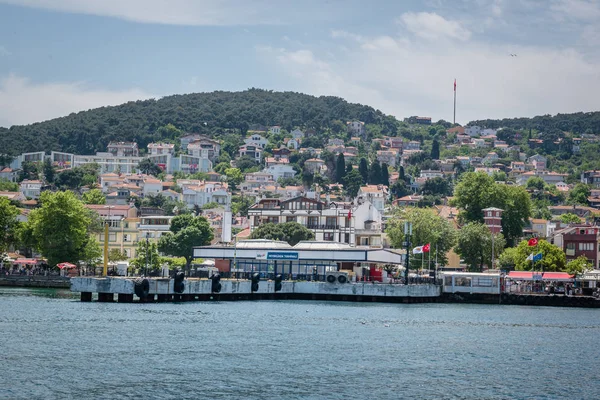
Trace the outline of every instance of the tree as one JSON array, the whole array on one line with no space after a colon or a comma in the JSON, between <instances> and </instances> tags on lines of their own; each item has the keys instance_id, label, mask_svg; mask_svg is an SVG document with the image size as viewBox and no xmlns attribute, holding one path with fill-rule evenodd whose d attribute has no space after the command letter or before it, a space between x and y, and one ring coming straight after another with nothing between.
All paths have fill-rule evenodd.
<instances>
[{"instance_id":1,"label":"tree","mask_svg":"<svg viewBox=\"0 0 600 400\"><path fill-rule=\"evenodd\" d=\"M287 222L282 224L268 223L260 225L252 232L251 237L253 239L260 239L279 240L287 242L293 246L302 241L314 240L315 236L313 232L304 226L296 222Z\"/></svg>"},{"instance_id":2,"label":"tree","mask_svg":"<svg viewBox=\"0 0 600 400\"><path fill-rule=\"evenodd\" d=\"M249 156L245 155L243 156L238 158L235 162L236 167L240 169L240 171L245 173L249 170L258 166L258 164L255 160L255 159Z\"/></svg>"},{"instance_id":3,"label":"tree","mask_svg":"<svg viewBox=\"0 0 600 400\"><path fill-rule=\"evenodd\" d=\"M174 217L171 221L170 234L161 235L158 245L158 248L162 253L177 257L185 257L188 270L193 259L193 247L206 245L210 244L214 237L213 231L207 219L202 216L194 216L190 214L185 214Z\"/></svg>"},{"instance_id":4,"label":"tree","mask_svg":"<svg viewBox=\"0 0 600 400\"><path fill-rule=\"evenodd\" d=\"M240 195L242 196L232 196L231 205L231 209L233 214L248 217L248 210L254 203L254 199L251 197Z\"/></svg>"},{"instance_id":5,"label":"tree","mask_svg":"<svg viewBox=\"0 0 600 400\"><path fill-rule=\"evenodd\" d=\"M478 222L472 222L463 226L458 233L458 243L455 250L468 265L470 271L482 271L484 264L489 266L489 268L493 268L491 260L492 258L492 233L486 225ZM495 234L493 238L494 242L494 258L497 260L505 245L505 241L502 234Z\"/></svg>"},{"instance_id":6,"label":"tree","mask_svg":"<svg viewBox=\"0 0 600 400\"><path fill-rule=\"evenodd\" d=\"M531 215L531 199L524 187L495 183L491 177L484 173L469 172L462 175L461 181L455 187L452 204L460 208L459 217L462 223L475 222L483 222L483 209L490 207L495 207L503 210L502 219L502 232L509 244L513 243L515 239L521 236L524 227Z\"/></svg>"},{"instance_id":7,"label":"tree","mask_svg":"<svg viewBox=\"0 0 600 400\"><path fill-rule=\"evenodd\" d=\"M449 250L453 248L456 242L456 230L446 219L438 215L433 209L415 208L402 209L398 208L392 211L392 217L388 221L385 232L390 240L392 247L399 249L403 248L404 236L404 223L408 222L412 223L413 233L411 240L411 248L429 243L430 244L431 258L435 259L437 247L437 257L440 264L444 266L447 261L446 255Z\"/></svg>"},{"instance_id":8,"label":"tree","mask_svg":"<svg viewBox=\"0 0 600 400\"><path fill-rule=\"evenodd\" d=\"M130 261L130 265L139 270L143 270L147 267L148 271L156 271L160 270L161 266L161 258L158 249L157 243L147 240L139 240L136 250L136 257ZM160 238L162 239L165 235Z\"/></svg>"},{"instance_id":9,"label":"tree","mask_svg":"<svg viewBox=\"0 0 600 400\"><path fill-rule=\"evenodd\" d=\"M227 168L225 171L225 175L227 176L227 180L229 187L232 192L236 190L237 190L237 186L242 182L244 178L240 169L238 168Z\"/></svg>"},{"instance_id":10,"label":"tree","mask_svg":"<svg viewBox=\"0 0 600 400\"><path fill-rule=\"evenodd\" d=\"M344 183L345 181L344 188L346 193L350 198L354 198L357 196L361 186L362 186L362 178L358 170L354 169L344 176Z\"/></svg>"},{"instance_id":11,"label":"tree","mask_svg":"<svg viewBox=\"0 0 600 400\"><path fill-rule=\"evenodd\" d=\"M568 274L574 275L578 274L594 269L593 263L584 256L580 256L575 259L568 262L565 269Z\"/></svg>"},{"instance_id":12,"label":"tree","mask_svg":"<svg viewBox=\"0 0 600 400\"><path fill-rule=\"evenodd\" d=\"M440 177L433 177L435 178L428 179L423 186L422 193L424 195L428 195L447 196L451 194L452 190L450 184L448 180Z\"/></svg>"},{"instance_id":13,"label":"tree","mask_svg":"<svg viewBox=\"0 0 600 400\"><path fill-rule=\"evenodd\" d=\"M516 247L508 247L502 252L498 258L498 262L500 269L505 270L510 270L514 269L519 259L518 250Z\"/></svg>"},{"instance_id":14,"label":"tree","mask_svg":"<svg viewBox=\"0 0 600 400\"><path fill-rule=\"evenodd\" d=\"M535 176L528 179L526 185L526 189L529 190L535 190L540 191L544 190L545 186L545 182L542 178L538 176Z\"/></svg>"},{"instance_id":15,"label":"tree","mask_svg":"<svg viewBox=\"0 0 600 400\"><path fill-rule=\"evenodd\" d=\"M158 165L148 158L146 158L141 160L138 164L137 169L144 174L156 176L160 174L162 170Z\"/></svg>"},{"instance_id":16,"label":"tree","mask_svg":"<svg viewBox=\"0 0 600 400\"><path fill-rule=\"evenodd\" d=\"M346 172L346 168L345 159L343 153L339 153L337 158L335 170L335 179L337 183L343 183L344 176Z\"/></svg>"},{"instance_id":17,"label":"tree","mask_svg":"<svg viewBox=\"0 0 600 400\"><path fill-rule=\"evenodd\" d=\"M221 174L225 174L226 169L230 168L231 167L229 163L227 162L220 162L213 168L216 173Z\"/></svg>"},{"instance_id":18,"label":"tree","mask_svg":"<svg viewBox=\"0 0 600 400\"><path fill-rule=\"evenodd\" d=\"M19 178L20 181L27 179L30 180L34 180L38 179L39 169L39 165L30 161L24 161L21 165L21 170Z\"/></svg>"},{"instance_id":19,"label":"tree","mask_svg":"<svg viewBox=\"0 0 600 400\"><path fill-rule=\"evenodd\" d=\"M431 159L436 160L438 160L440 156L440 152L439 143L437 139L433 139L431 151Z\"/></svg>"},{"instance_id":20,"label":"tree","mask_svg":"<svg viewBox=\"0 0 600 400\"><path fill-rule=\"evenodd\" d=\"M207 210L215 208L218 208L222 206L218 203L213 201L214 202L205 203L202 207L201 206L202 210Z\"/></svg>"},{"instance_id":21,"label":"tree","mask_svg":"<svg viewBox=\"0 0 600 400\"><path fill-rule=\"evenodd\" d=\"M110 263L111 262L124 261L128 259L128 258L125 252L120 251L119 249L114 248L109 250L108 258Z\"/></svg>"},{"instance_id":22,"label":"tree","mask_svg":"<svg viewBox=\"0 0 600 400\"><path fill-rule=\"evenodd\" d=\"M369 178L368 183L371 184L378 184L381 182L382 172L381 166L379 162L376 159L372 164L369 173Z\"/></svg>"},{"instance_id":23,"label":"tree","mask_svg":"<svg viewBox=\"0 0 600 400\"><path fill-rule=\"evenodd\" d=\"M514 139L516 135L516 133L513 129L509 128L503 128L497 131L497 138L500 140L504 141L509 145L514 143Z\"/></svg>"},{"instance_id":24,"label":"tree","mask_svg":"<svg viewBox=\"0 0 600 400\"><path fill-rule=\"evenodd\" d=\"M17 218L19 214L19 210L13 205L10 202L6 197L0 197L0 255L8 250L9 246L17 242L19 225Z\"/></svg>"},{"instance_id":25,"label":"tree","mask_svg":"<svg viewBox=\"0 0 600 400\"><path fill-rule=\"evenodd\" d=\"M75 264L90 258L89 254L99 250L97 243L90 239L91 234L98 228L97 219L71 191L54 192L42 192L40 197L41 207L32 211L29 215L28 224L31 228L32 238L36 247L48 260L48 264L53 266L61 262L70 262Z\"/></svg>"},{"instance_id":26,"label":"tree","mask_svg":"<svg viewBox=\"0 0 600 400\"><path fill-rule=\"evenodd\" d=\"M90 235L86 239L82 249L81 258L82 262L89 267L95 267L101 260L103 256L103 252L98 241L95 237Z\"/></svg>"},{"instance_id":27,"label":"tree","mask_svg":"<svg viewBox=\"0 0 600 400\"><path fill-rule=\"evenodd\" d=\"M381 177L381 184L386 185L384 186L389 186L389 167L387 163L382 163L381 166L381 172L382 170Z\"/></svg>"},{"instance_id":28,"label":"tree","mask_svg":"<svg viewBox=\"0 0 600 400\"><path fill-rule=\"evenodd\" d=\"M575 214L571 213L567 213L560 215L559 219L562 223L566 224L570 224L581 223L581 218Z\"/></svg>"},{"instance_id":29,"label":"tree","mask_svg":"<svg viewBox=\"0 0 600 400\"><path fill-rule=\"evenodd\" d=\"M588 198L591 193L590 187L587 185L582 183L578 183L569 193L568 202L569 204L578 205L588 205Z\"/></svg>"},{"instance_id":30,"label":"tree","mask_svg":"<svg viewBox=\"0 0 600 400\"><path fill-rule=\"evenodd\" d=\"M369 175L368 166L368 161L363 156L360 160L359 165L359 171L363 181L363 184L367 184Z\"/></svg>"},{"instance_id":31,"label":"tree","mask_svg":"<svg viewBox=\"0 0 600 400\"><path fill-rule=\"evenodd\" d=\"M19 190L19 185L6 179L0 178L0 191L18 192Z\"/></svg>"},{"instance_id":32,"label":"tree","mask_svg":"<svg viewBox=\"0 0 600 400\"><path fill-rule=\"evenodd\" d=\"M404 180L399 179L390 187L390 192L394 198L398 198L403 197L411 193L411 191L407 188L406 183Z\"/></svg>"},{"instance_id":33,"label":"tree","mask_svg":"<svg viewBox=\"0 0 600 400\"><path fill-rule=\"evenodd\" d=\"M460 181L456 186L454 192L454 204L460 208L461 219L465 222L478 221L483 222L483 209L491 206L494 201L496 201L497 193L495 190L494 182L491 177L484 173L465 173Z\"/></svg>"},{"instance_id":34,"label":"tree","mask_svg":"<svg viewBox=\"0 0 600 400\"><path fill-rule=\"evenodd\" d=\"M50 159L45 159L43 165L43 172L45 179L46 183L51 184L53 183L55 175L55 171L54 167L51 162Z\"/></svg>"},{"instance_id":35,"label":"tree","mask_svg":"<svg viewBox=\"0 0 600 400\"><path fill-rule=\"evenodd\" d=\"M528 245L528 240L523 240L512 250L509 253L510 258L516 270L530 270L534 269L548 272L564 271L566 264L566 257L564 251L560 248L544 240L539 240L537 246L532 247ZM537 262L533 266L533 262L527 259L532 254L537 254L542 252L542 260ZM503 253L500 257L501 263L507 258ZM510 250L506 249L505 252Z\"/></svg>"},{"instance_id":36,"label":"tree","mask_svg":"<svg viewBox=\"0 0 600 400\"><path fill-rule=\"evenodd\" d=\"M101 205L106 203L106 199L104 195L100 189L91 189L90 191L84 192L82 196L82 200L84 204L90 204Z\"/></svg>"},{"instance_id":37,"label":"tree","mask_svg":"<svg viewBox=\"0 0 600 400\"><path fill-rule=\"evenodd\" d=\"M399 166L398 170L399 174L399 180L406 181L405 171L403 166Z\"/></svg>"}]
</instances>

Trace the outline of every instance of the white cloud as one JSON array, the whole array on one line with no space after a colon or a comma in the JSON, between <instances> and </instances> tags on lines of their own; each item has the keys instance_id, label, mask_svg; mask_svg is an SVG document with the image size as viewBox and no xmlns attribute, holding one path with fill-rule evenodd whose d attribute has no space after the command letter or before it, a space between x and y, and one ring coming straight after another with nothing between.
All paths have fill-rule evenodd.
<instances>
[{"instance_id":1,"label":"white cloud","mask_svg":"<svg viewBox=\"0 0 600 400\"><path fill-rule=\"evenodd\" d=\"M6 57L11 55L11 54L6 47L0 45L0 57Z\"/></svg>"},{"instance_id":2,"label":"white cloud","mask_svg":"<svg viewBox=\"0 0 600 400\"><path fill-rule=\"evenodd\" d=\"M294 89L317 95L327 94L341 96L350 101L369 105L400 118L411 115L427 115L435 119L452 120L453 84L454 77L458 82L457 121L464 123L476 119L514 117L596 110L600 109L600 100L596 95L600 90L600 65L585 59L578 51L571 49L553 49L531 46L502 45L468 41L452 42L380 36L345 43L348 49L334 59L321 57L311 49L290 50L286 49L271 50L270 55L281 74L294 78ZM508 53L517 53L519 57L510 57ZM344 39L350 35L338 35Z\"/></svg>"},{"instance_id":3,"label":"white cloud","mask_svg":"<svg viewBox=\"0 0 600 400\"><path fill-rule=\"evenodd\" d=\"M310 17L312 12L309 5L302 7L276 7L270 0L254 0L250 1L240 0L82 0L0 0L1 3L44 9L63 12L111 17L142 23L170 24L175 25L197 25L216 26L239 25L283 24L294 18L302 19Z\"/></svg>"},{"instance_id":4,"label":"white cloud","mask_svg":"<svg viewBox=\"0 0 600 400\"><path fill-rule=\"evenodd\" d=\"M447 39L456 39L464 41L469 39L471 35L470 31L462 26L459 22L445 19L445 18L435 13L421 12L415 13L409 12L401 15L399 21L412 33L422 38L430 40Z\"/></svg>"},{"instance_id":5,"label":"white cloud","mask_svg":"<svg viewBox=\"0 0 600 400\"><path fill-rule=\"evenodd\" d=\"M597 0L554 0L550 7L555 13L555 18L561 21L568 18L576 20L595 21L600 17L600 2Z\"/></svg>"},{"instance_id":6,"label":"white cloud","mask_svg":"<svg viewBox=\"0 0 600 400\"><path fill-rule=\"evenodd\" d=\"M103 106L116 105L135 100L152 98L153 96L139 89L132 89L120 91L113 91L88 87L85 83L78 82L72 83L44 83L40 84L34 83L27 79L16 75L9 75L0 80L0 126L7 126L32 123L58 117L65 116L71 113Z\"/></svg>"},{"instance_id":7,"label":"white cloud","mask_svg":"<svg viewBox=\"0 0 600 400\"><path fill-rule=\"evenodd\" d=\"M494 1L491 7L492 7L492 12L494 16L499 17L501 16L503 12L502 5L502 0L494 0Z\"/></svg>"}]
</instances>

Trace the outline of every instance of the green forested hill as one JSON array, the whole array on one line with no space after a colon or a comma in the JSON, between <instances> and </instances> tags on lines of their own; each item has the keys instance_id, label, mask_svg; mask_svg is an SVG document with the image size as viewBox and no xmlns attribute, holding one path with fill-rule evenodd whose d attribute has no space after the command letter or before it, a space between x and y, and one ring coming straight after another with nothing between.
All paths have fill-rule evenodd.
<instances>
[{"instance_id":1,"label":"green forested hill","mask_svg":"<svg viewBox=\"0 0 600 400\"><path fill-rule=\"evenodd\" d=\"M289 131L296 127L311 127L319 130L350 119L358 119L367 123L380 125L382 133L396 135L399 121L370 107L358 104L351 104L340 98L323 96L318 97L292 92L275 92L257 89L251 89L243 92L215 92L168 96L157 100L136 101L117 106L98 108L43 122L24 126L14 126L8 129L0 128L0 152L14 155L30 151L54 150L83 154L91 154L105 149L108 142L113 140L136 141L142 149L150 142L176 138L168 137L170 130L161 128L170 124L185 132L202 133L218 136L231 128L244 135L252 124L271 125L280 125Z\"/></svg>"},{"instance_id":2,"label":"green forested hill","mask_svg":"<svg viewBox=\"0 0 600 400\"><path fill-rule=\"evenodd\" d=\"M532 129L543 132L557 130L569 132L578 135L586 133L589 134L600 134L600 112L577 112L579 113L550 115L536 116L532 118L514 118L498 120L479 120L470 122L469 125L477 125L495 129L502 127L518 130L523 129Z\"/></svg>"}]
</instances>

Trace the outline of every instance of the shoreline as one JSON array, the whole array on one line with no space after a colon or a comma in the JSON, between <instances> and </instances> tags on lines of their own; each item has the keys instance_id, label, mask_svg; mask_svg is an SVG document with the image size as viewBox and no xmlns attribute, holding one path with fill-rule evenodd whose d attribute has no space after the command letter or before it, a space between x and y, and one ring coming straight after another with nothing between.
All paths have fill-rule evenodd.
<instances>
[{"instance_id":1,"label":"shoreline","mask_svg":"<svg viewBox=\"0 0 600 400\"><path fill-rule=\"evenodd\" d=\"M57 276L49 276L35 275L31 276L25 275L18 275L10 276L0 276L0 287L39 288L70 289L70 278Z\"/></svg>"},{"instance_id":2,"label":"shoreline","mask_svg":"<svg viewBox=\"0 0 600 400\"><path fill-rule=\"evenodd\" d=\"M505 293L500 295L492 294L442 293L436 296L388 296L322 293L284 293L280 292L262 293L200 293L188 294L165 293L148 296L145 300L138 299L134 300L133 296L127 296L119 295L116 300L110 293L96 292L98 301L103 302L150 303L171 302L208 301L248 301L273 300L334 301L371 303L375 302L388 303L416 304L427 303L509 305L588 308L600 308L600 301L590 296L575 296L528 294L524 293L512 294ZM52 276L11 276L7 277L0 277L0 287L68 289L71 287L71 279L66 277Z\"/></svg>"}]
</instances>

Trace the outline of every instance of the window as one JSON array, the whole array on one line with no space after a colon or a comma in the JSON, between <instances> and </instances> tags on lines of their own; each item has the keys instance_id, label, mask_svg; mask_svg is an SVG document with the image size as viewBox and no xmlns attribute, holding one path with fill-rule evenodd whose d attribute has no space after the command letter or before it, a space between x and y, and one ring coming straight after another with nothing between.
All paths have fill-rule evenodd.
<instances>
[{"instance_id":1,"label":"window","mask_svg":"<svg viewBox=\"0 0 600 400\"><path fill-rule=\"evenodd\" d=\"M582 251L593 251L594 249L594 243L579 243L579 250Z\"/></svg>"},{"instance_id":2,"label":"window","mask_svg":"<svg viewBox=\"0 0 600 400\"><path fill-rule=\"evenodd\" d=\"M109 235L109 242L116 242L117 238L116 233L112 232L110 232Z\"/></svg>"},{"instance_id":3,"label":"window","mask_svg":"<svg viewBox=\"0 0 600 400\"><path fill-rule=\"evenodd\" d=\"M309 216L308 219L307 224L309 228L316 228L318 227L319 219L318 217L314 216Z\"/></svg>"},{"instance_id":4,"label":"window","mask_svg":"<svg viewBox=\"0 0 600 400\"><path fill-rule=\"evenodd\" d=\"M336 217L326 217L326 224L327 228L331 229L335 229L337 224L336 221Z\"/></svg>"},{"instance_id":5,"label":"window","mask_svg":"<svg viewBox=\"0 0 600 400\"><path fill-rule=\"evenodd\" d=\"M287 216L286 218L286 222L297 222L297 220L295 216Z\"/></svg>"},{"instance_id":6,"label":"window","mask_svg":"<svg viewBox=\"0 0 600 400\"><path fill-rule=\"evenodd\" d=\"M116 228L120 226L120 220L110 219L105 219L105 223L108 223L109 227L112 228Z\"/></svg>"},{"instance_id":7,"label":"window","mask_svg":"<svg viewBox=\"0 0 600 400\"><path fill-rule=\"evenodd\" d=\"M331 232L327 232L325 233L324 234L324 240L327 241L334 241L334 234Z\"/></svg>"}]
</instances>

